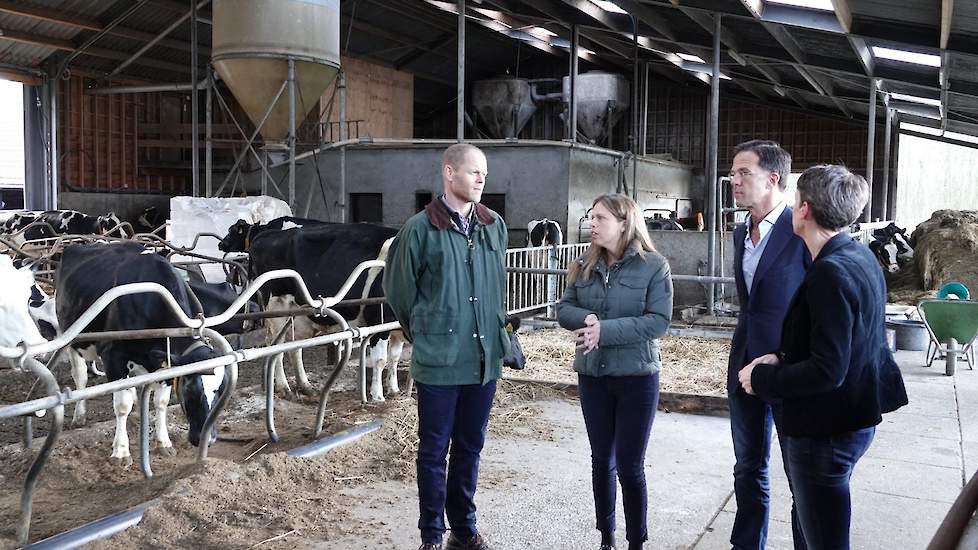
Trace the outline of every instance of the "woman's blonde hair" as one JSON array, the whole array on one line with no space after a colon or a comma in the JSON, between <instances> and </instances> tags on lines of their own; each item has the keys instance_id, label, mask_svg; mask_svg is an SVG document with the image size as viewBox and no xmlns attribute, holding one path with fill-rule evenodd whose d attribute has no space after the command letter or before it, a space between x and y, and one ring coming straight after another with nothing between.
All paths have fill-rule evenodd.
<instances>
[{"instance_id":1,"label":"woman's blonde hair","mask_svg":"<svg viewBox=\"0 0 978 550\"><path fill-rule=\"evenodd\" d=\"M624 250L635 249L639 255L644 257L645 253L655 251L639 206L634 200L625 195L619 194L605 194L596 198L592 204L592 208L600 203L618 220L624 222L623 240L624 244ZM603 247L592 242L579 261L572 262L569 267L568 282L572 282L579 278L583 280L588 280L597 262L603 257L610 265L610 255L608 250Z\"/></svg>"}]
</instances>

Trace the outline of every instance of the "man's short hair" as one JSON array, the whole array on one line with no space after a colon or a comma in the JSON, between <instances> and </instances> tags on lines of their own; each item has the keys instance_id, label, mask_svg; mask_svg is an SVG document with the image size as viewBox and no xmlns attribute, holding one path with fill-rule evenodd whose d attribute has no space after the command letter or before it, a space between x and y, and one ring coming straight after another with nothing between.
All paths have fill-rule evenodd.
<instances>
[{"instance_id":1,"label":"man's short hair","mask_svg":"<svg viewBox=\"0 0 978 550\"><path fill-rule=\"evenodd\" d=\"M840 165L817 165L804 171L797 182L797 186L800 200L808 203L816 223L821 227L832 230L840 230L852 224L861 214L869 198L869 189L866 180L861 176Z\"/></svg>"},{"instance_id":2,"label":"man's short hair","mask_svg":"<svg viewBox=\"0 0 978 550\"><path fill-rule=\"evenodd\" d=\"M786 189L791 168L791 157L789 153L780 146L777 142L765 140L751 140L737 145L734 149L734 156L742 152L747 151L751 152L758 156L759 160L759 166L765 170L779 174L779 178L778 187L783 191Z\"/></svg>"},{"instance_id":3,"label":"man's short hair","mask_svg":"<svg viewBox=\"0 0 978 550\"><path fill-rule=\"evenodd\" d=\"M450 165L454 168L458 168L470 152L483 152L477 147L468 143L458 143L450 146L444 151L442 162L442 166Z\"/></svg>"}]
</instances>

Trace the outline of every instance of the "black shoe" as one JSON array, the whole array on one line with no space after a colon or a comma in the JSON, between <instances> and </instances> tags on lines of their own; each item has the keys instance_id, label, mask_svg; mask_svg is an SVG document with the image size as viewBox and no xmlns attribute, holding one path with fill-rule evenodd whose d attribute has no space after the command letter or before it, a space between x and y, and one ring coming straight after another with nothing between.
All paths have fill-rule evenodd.
<instances>
[{"instance_id":1,"label":"black shoe","mask_svg":"<svg viewBox=\"0 0 978 550\"><path fill-rule=\"evenodd\" d=\"M599 550L615 550L615 546L607 544L602 544L599 548Z\"/></svg>"},{"instance_id":2,"label":"black shoe","mask_svg":"<svg viewBox=\"0 0 978 550\"><path fill-rule=\"evenodd\" d=\"M442 545L440 544L428 543L423 543L419 548L418 550L442 550Z\"/></svg>"},{"instance_id":3,"label":"black shoe","mask_svg":"<svg viewBox=\"0 0 978 550\"><path fill-rule=\"evenodd\" d=\"M449 538L445 546L445 550L491 550L491 548L480 534L473 535L464 540L461 539L452 534Z\"/></svg>"}]
</instances>

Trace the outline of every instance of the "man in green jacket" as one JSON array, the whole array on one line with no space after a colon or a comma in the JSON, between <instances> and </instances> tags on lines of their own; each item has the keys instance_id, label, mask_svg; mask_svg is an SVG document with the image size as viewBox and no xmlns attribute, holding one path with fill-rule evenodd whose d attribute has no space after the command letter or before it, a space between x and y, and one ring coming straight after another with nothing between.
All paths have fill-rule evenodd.
<instances>
[{"instance_id":1,"label":"man in green jacket","mask_svg":"<svg viewBox=\"0 0 978 550\"><path fill-rule=\"evenodd\" d=\"M481 150L470 144L455 144L444 152L441 168L444 192L404 225L390 247L383 281L386 297L412 347L411 374L418 388L419 443L417 469L420 509L421 550L441 550L446 514L452 532L445 550L489 550L488 545L477 530L474 497L477 485L479 461L502 360L509 350L509 339L504 327L505 253L508 232L501 217L480 203L487 175L487 160ZM446 477L446 455L451 450Z\"/></svg>"}]
</instances>

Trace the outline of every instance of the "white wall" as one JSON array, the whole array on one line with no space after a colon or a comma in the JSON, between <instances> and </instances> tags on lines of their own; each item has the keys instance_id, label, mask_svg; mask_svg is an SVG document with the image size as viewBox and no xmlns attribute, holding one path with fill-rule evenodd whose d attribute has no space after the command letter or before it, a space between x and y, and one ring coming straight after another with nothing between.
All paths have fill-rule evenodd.
<instances>
[{"instance_id":1,"label":"white wall","mask_svg":"<svg viewBox=\"0 0 978 550\"><path fill-rule=\"evenodd\" d=\"M978 149L970 148L904 134L900 136L896 213L895 217L898 225L912 230L917 224L930 218L932 212L941 209L978 210Z\"/></svg>"},{"instance_id":2,"label":"white wall","mask_svg":"<svg viewBox=\"0 0 978 550\"><path fill-rule=\"evenodd\" d=\"M24 120L23 97L23 85L18 82L0 80L0 186L23 186L25 178L24 153Z\"/></svg>"}]
</instances>

